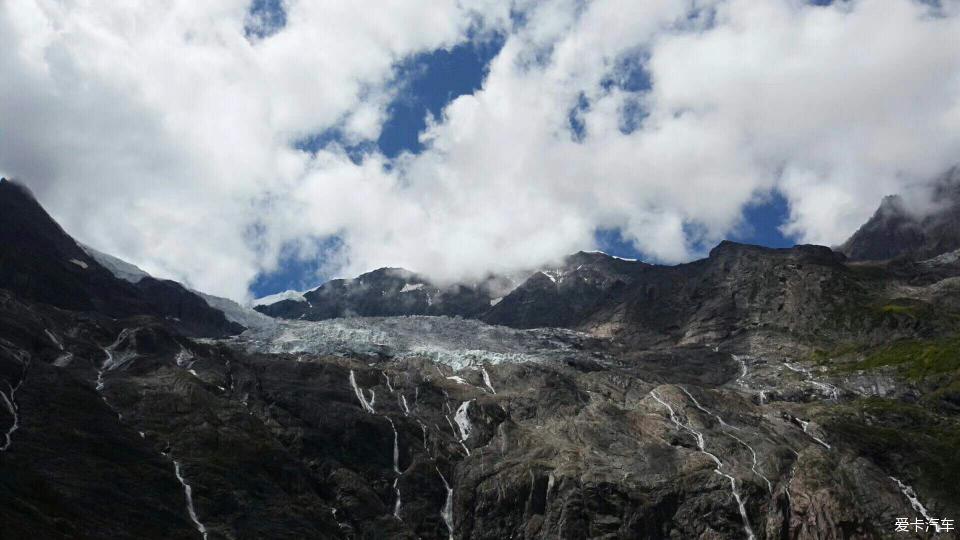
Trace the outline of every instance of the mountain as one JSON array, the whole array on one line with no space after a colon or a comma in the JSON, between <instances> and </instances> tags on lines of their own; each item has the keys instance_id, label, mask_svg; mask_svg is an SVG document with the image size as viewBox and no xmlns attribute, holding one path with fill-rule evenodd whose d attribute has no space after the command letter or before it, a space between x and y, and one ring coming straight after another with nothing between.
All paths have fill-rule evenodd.
<instances>
[{"instance_id":1,"label":"mountain","mask_svg":"<svg viewBox=\"0 0 960 540\"><path fill-rule=\"evenodd\" d=\"M242 306L232 300L207 294L196 290L187 289L192 293L200 298L210 307L223 313L224 317L230 322L248 328L272 324L272 319L250 308ZM135 284L140 284L144 279L153 280L152 276L135 265L111 255L99 251L89 246L79 244L82 249L117 278Z\"/></svg>"},{"instance_id":2,"label":"mountain","mask_svg":"<svg viewBox=\"0 0 960 540\"><path fill-rule=\"evenodd\" d=\"M76 311L92 311L113 317L147 314L168 318L174 326L198 336L220 336L241 331L242 327L228 321L220 311L213 309L199 297L175 282L145 277L134 284L116 277L78 244L48 215L25 187L4 179L0 181L0 244L4 248L0 254L0 287L16 293L18 297Z\"/></svg>"},{"instance_id":3,"label":"mountain","mask_svg":"<svg viewBox=\"0 0 960 540\"><path fill-rule=\"evenodd\" d=\"M724 241L703 260L676 266L663 266L616 258L600 252L572 254L553 267L536 271L501 297L489 300L485 289L459 288L457 297L478 301L450 303L440 290L416 274L400 269L381 269L350 280L337 280L303 294L303 301L286 300L256 309L271 316L307 320L321 320L349 316L444 315L477 319L489 324L520 328L566 328L610 336L644 346L666 343L713 342L731 338L749 331L799 335L813 342L841 342L855 334L860 340L879 331L874 320L876 303L883 303L883 294L872 294L878 288L873 278L845 264L845 255L820 246L797 246L781 250ZM908 269L908 274L917 278L933 270ZM939 271L952 275L952 265L945 265Z\"/></svg>"},{"instance_id":4,"label":"mountain","mask_svg":"<svg viewBox=\"0 0 960 540\"><path fill-rule=\"evenodd\" d=\"M276 319L150 276L130 264L76 244L20 185L0 182L0 520L3 538L201 538L207 540L259 538L543 539L644 538L852 539L953 537L954 531L895 531L896 520L952 519L960 510L960 261L955 250L931 258L854 261L822 245L775 249L723 242L704 259L677 266L650 265L582 251L516 282L503 278L449 288L407 271L386 268L309 291L287 319ZM193 307L182 317L172 313L178 300Z\"/></svg>"},{"instance_id":5,"label":"mountain","mask_svg":"<svg viewBox=\"0 0 960 540\"><path fill-rule=\"evenodd\" d=\"M319 320L350 316L445 315L479 319L489 323L524 328L553 326L570 327L604 302L606 298L629 283L635 274L650 265L640 262L613 257L601 252L580 252L565 258L555 266L536 271L511 275L493 275L478 283L443 285L433 284L428 278L402 268L383 268L361 275L354 279L336 279L304 293L289 291L255 301L255 310L271 316L288 319Z\"/></svg>"},{"instance_id":6,"label":"mountain","mask_svg":"<svg viewBox=\"0 0 960 540\"><path fill-rule=\"evenodd\" d=\"M503 288L502 279L493 278L478 284L466 285L462 284L442 285L435 284L425 277L403 269L395 268L382 268L361 275L354 279L335 279L298 296L287 293L278 296L281 300L255 306L256 310L269 316L292 319L319 320L349 316L445 315L453 316L476 317L488 310L496 293Z\"/></svg>"},{"instance_id":7,"label":"mountain","mask_svg":"<svg viewBox=\"0 0 960 540\"><path fill-rule=\"evenodd\" d=\"M932 196L933 209L923 212L911 210L899 195L886 196L873 217L838 249L853 260L883 260L898 257L910 257L916 259L930 258L960 248L960 168L954 168L943 176L936 184Z\"/></svg>"},{"instance_id":8,"label":"mountain","mask_svg":"<svg viewBox=\"0 0 960 540\"><path fill-rule=\"evenodd\" d=\"M552 327L576 327L589 315L616 297L641 274L652 267L645 263L621 259L599 252L579 252L566 258L557 267L538 271L504 297L480 317L486 322L521 328Z\"/></svg>"}]
</instances>

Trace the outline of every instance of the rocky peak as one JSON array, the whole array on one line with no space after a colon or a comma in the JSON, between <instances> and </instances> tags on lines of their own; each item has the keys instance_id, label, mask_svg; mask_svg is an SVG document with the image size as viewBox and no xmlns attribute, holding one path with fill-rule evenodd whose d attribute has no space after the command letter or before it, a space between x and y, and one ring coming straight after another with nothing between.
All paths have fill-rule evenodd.
<instances>
[{"instance_id":1,"label":"rocky peak","mask_svg":"<svg viewBox=\"0 0 960 540\"><path fill-rule=\"evenodd\" d=\"M724 240L710 251L708 258L712 260L731 260L739 258L759 259L766 258L786 258L821 264L836 264L845 260L845 256L825 246L802 244L787 248L775 248L739 243L728 240Z\"/></svg>"},{"instance_id":2,"label":"rocky peak","mask_svg":"<svg viewBox=\"0 0 960 540\"><path fill-rule=\"evenodd\" d=\"M936 181L928 208L923 212L912 211L900 195L891 195L884 198L874 215L847 240L839 249L852 260L885 260L900 257L915 259L929 258L960 248L960 169L953 168Z\"/></svg>"},{"instance_id":3,"label":"rocky peak","mask_svg":"<svg viewBox=\"0 0 960 540\"><path fill-rule=\"evenodd\" d=\"M351 279L337 279L329 281L303 294L304 301L285 300L268 305L255 306L256 310L270 316L290 319L319 320L348 316L441 315L478 316L489 308L492 297L488 283L443 285L435 283L426 277L402 268L380 268Z\"/></svg>"}]
</instances>

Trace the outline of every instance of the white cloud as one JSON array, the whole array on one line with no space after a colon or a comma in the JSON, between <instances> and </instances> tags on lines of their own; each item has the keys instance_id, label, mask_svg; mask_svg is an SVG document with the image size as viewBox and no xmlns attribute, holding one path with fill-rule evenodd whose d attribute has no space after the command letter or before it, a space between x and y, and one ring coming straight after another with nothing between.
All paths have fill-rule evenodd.
<instances>
[{"instance_id":1,"label":"white cloud","mask_svg":"<svg viewBox=\"0 0 960 540\"><path fill-rule=\"evenodd\" d=\"M60 221L86 243L212 293L241 298L257 272L275 269L283 246L295 246L303 257L318 256L316 239L339 234L347 247L327 264L347 274L385 265L404 266L450 280L533 265L591 245L595 227L618 227L646 253L667 262L685 261L741 225L743 206L777 187L789 199L791 216L785 230L803 241L837 244L872 212L882 195L924 183L960 157L960 63L958 1L949 0L935 17L928 6L907 0L863 0L821 9L795 1L566 1L514 3L526 24L511 23L507 4L499 2L383 2L373 9L356 2L288 2L287 27L253 44L244 37L247 1L77 5L27 0L0 4L0 118L0 168L26 180ZM292 141L337 125L351 141L375 139L385 118L395 64L410 55L465 41L471 28L508 34L480 92L454 100L422 136L428 150L390 163L375 153L357 165L335 146L312 155L292 149ZM642 60L653 84L649 92L637 94L603 83ZM583 96L591 105L580 113L586 135L577 143L569 131L568 114ZM624 114L640 105L648 113L635 131L623 133Z\"/></svg>"},{"instance_id":2,"label":"white cloud","mask_svg":"<svg viewBox=\"0 0 960 540\"><path fill-rule=\"evenodd\" d=\"M383 2L373 9L349 2L287 2L288 25L273 36L251 44L244 35L248 0L145 2L134 4L25 1L0 3L0 71L5 82L0 88L0 165L28 183L65 227L85 242L132 261L155 274L181 279L205 291L241 298L258 270L274 266L281 244L290 237L285 231L267 230L261 250L252 249L247 231L258 222L274 220L252 201L287 195L308 167L309 157L291 148L291 141L333 126L341 126L348 138L375 138L379 131L395 62L411 54L456 44L480 17L506 15L475 11L468 2L444 1L427 3Z\"/></svg>"}]
</instances>

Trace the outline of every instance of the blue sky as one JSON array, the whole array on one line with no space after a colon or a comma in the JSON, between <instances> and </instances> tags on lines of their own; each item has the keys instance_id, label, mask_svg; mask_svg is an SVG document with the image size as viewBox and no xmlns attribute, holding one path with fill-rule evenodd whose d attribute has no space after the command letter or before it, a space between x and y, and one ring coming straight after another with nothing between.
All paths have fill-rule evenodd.
<instances>
[{"instance_id":1,"label":"blue sky","mask_svg":"<svg viewBox=\"0 0 960 540\"><path fill-rule=\"evenodd\" d=\"M495 57L503 43L502 37L494 36L484 40L472 40L447 50L443 49L414 56L401 64L396 71L396 83L401 90L388 108L388 117L377 140L346 147L357 160L363 152L375 149L391 159L403 152L418 153L424 150L418 138L425 128L428 115L440 116L445 106L459 96L472 93L481 88L490 61ZM771 193L765 202L744 208L744 226L730 240L773 247L788 247L795 243L783 236L778 227L788 218L787 201L777 193ZM332 277L322 274L323 261L305 260L289 255L282 258L277 272L258 275L250 288L256 298L290 289L299 290L311 288ZM611 255L649 260L616 230L605 229L596 231L595 238L598 247ZM615 85L629 91L649 89L650 82L641 64L642 59L634 59L617 72L621 74L618 80L603 81L606 88ZM285 19L280 13L278 0L256 0L253 6L261 21L269 21L273 32ZM344 144L337 130L330 130L298 142L298 148L316 150L330 143ZM570 113L570 128L575 137L583 133L578 118L578 110L590 107L583 99ZM627 120L621 129L630 132L643 117L643 110ZM711 246L698 246L708 250Z\"/></svg>"}]
</instances>

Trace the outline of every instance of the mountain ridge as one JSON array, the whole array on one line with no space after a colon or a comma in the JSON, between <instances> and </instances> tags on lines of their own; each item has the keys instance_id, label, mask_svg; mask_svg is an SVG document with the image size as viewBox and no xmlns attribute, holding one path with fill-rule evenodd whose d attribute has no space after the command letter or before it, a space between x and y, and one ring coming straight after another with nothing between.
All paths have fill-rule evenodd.
<instances>
[{"instance_id":1,"label":"mountain ridge","mask_svg":"<svg viewBox=\"0 0 960 540\"><path fill-rule=\"evenodd\" d=\"M496 303L493 288L446 291L415 274L389 268L340 282L307 299L319 313L393 310L386 316L342 316L322 320L256 319L241 333L212 333L206 316L171 319L170 306L183 293L224 317L237 307L140 274L114 261L102 266L42 212L0 214L9 231L36 230L26 239L2 232L0 287L0 492L0 521L10 538L385 538L422 539L739 538L766 539L889 538L898 516L954 516L960 509L960 391L960 258L953 252L922 260L854 261L821 245L774 249L723 241L704 259L676 266L657 266L581 252L532 275ZM449 311L477 309L474 316L410 313L444 303ZM159 293L137 284L162 283Z\"/></svg>"},{"instance_id":2,"label":"mountain ridge","mask_svg":"<svg viewBox=\"0 0 960 540\"><path fill-rule=\"evenodd\" d=\"M20 184L5 179L0 182L0 243L5 247L0 254L0 287L16 292L20 297L49 304L69 310L94 311L115 317L142 314L153 314L169 318L172 324L198 332L204 336L220 336L241 331L241 327L227 321L222 312L210 308L205 302L178 283L145 276L134 283L118 278L89 254L50 217L28 189Z\"/></svg>"}]
</instances>

